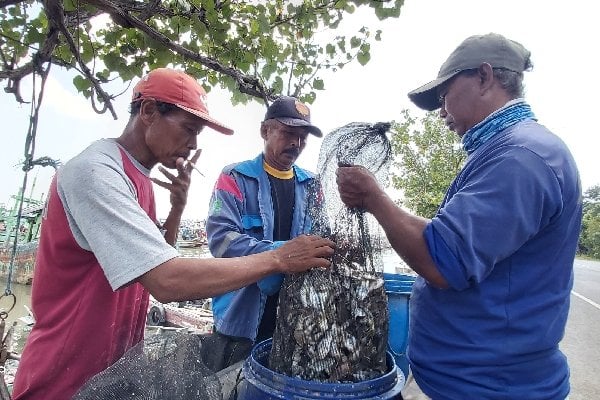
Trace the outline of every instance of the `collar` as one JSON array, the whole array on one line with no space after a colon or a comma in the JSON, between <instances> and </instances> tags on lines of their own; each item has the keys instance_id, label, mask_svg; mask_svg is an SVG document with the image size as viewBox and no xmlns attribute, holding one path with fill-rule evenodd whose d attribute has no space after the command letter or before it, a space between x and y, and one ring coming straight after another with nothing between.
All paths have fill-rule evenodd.
<instances>
[{"instance_id":1,"label":"collar","mask_svg":"<svg viewBox=\"0 0 600 400\"><path fill-rule=\"evenodd\" d=\"M263 160L263 167L265 171L268 174L276 178L286 180L295 178L294 177L294 172L293 168L289 169L290 170L282 171L277 169L269 165L266 161L267 160Z\"/></svg>"}]
</instances>

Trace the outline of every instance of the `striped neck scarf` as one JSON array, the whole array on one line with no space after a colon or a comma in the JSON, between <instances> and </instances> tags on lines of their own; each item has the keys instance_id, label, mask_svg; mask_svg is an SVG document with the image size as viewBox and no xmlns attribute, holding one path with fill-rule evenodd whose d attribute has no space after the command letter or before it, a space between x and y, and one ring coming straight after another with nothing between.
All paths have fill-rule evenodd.
<instances>
[{"instance_id":1,"label":"striped neck scarf","mask_svg":"<svg viewBox=\"0 0 600 400\"><path fill-rule=\"evenodd\" d=\"M520 98L509 101L501 108L495 111L483 120L468 130L462 138L463 149L469 154L473 152L492 137L507 128L521 121L528 119L536 120L529 104L526 103L524 99Z\"/></svg>"}]
</instances>

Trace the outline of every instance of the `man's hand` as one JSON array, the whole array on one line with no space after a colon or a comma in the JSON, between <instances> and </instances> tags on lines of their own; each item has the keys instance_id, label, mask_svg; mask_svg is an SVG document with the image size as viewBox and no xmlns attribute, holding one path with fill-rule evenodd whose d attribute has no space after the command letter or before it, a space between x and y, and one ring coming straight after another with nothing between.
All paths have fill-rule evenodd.
<instances>
[{"instance_id":1,"label":"man's hand","mask_svg":"<svg viewBox=\"0 0 600 400\"><path fill-rule=\"evenodd\" d=\"M361 166L340 166L336 172L336 180L342 202L348 207L355 207L367 211L372 211L373 203L377 197L381 195L383 191L377 182L376 178L365 168Z\"/></svg>"},{"instance_id":2,"label":"man's hand","mask_svg":"<svg viewBox=\"0 0 600 400\"><path fill-rule=\"evenodd\" d=\"M174 175L162 166L158 167L159 171L169 179L170 183L155 178L151 178L154 183L170 191L170 202L173 209L179 210L183 211L187 201L188 191L191 180L191 175L195 164L201 153L201 149L198 149L193 155L191 159L186 161L185 159L181 157L176 160L177 175Z\"/></svg>"},{"instance_id":3,"label":"man's hand","mask_svg":"<svg viewBox=\"0 0 600 400\"><path fill-rule=\"evenodd\" d=\"M331 262L327 258L333 256L335 244L330 240L318 236L308 235L301 235L287 242L273 251L279 260L281 267L281 272L290 273L302 272L314 268L325 268L330 266Z\"/></svg>"}]
</instances>

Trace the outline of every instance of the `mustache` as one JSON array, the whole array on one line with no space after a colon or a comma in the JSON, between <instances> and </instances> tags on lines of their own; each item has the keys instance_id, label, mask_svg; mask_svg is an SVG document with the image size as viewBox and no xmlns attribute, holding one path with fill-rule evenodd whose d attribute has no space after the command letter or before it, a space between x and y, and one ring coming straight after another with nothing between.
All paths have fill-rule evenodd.
<instances>
[{"instance_id":1,"label":"mustache","mask_svg":"<svg viewBox=\"0 0 600 400\"><path fill-rule=\"evenodd\" d=\"M296 156L297 156L301 153L300 152L298 148L290 148L285 150L284 149L284 153L290 154Z\"/></svg>"}]
</instances>

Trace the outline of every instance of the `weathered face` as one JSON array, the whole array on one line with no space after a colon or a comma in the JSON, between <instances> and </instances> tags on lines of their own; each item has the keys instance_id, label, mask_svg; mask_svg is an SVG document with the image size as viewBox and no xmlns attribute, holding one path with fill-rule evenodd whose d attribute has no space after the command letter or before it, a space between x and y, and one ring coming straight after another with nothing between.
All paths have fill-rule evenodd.
<instances>
[{"instance_id":1,"label":"weathered face","mask_svg":"<svg viewBox=\"0 0 600 400\"><path fill-rule=\"evenodd\" d=\"M261 135L265 141L264 152L264 156L267 163L271 166L279 170L289 170L306 146L307 137L309 133L307 129L303 127L293 127L285 125L275 120L266 120L261 127Z\"/></svg>"},{"instance_id":2,"label":"weathered face","mask_svg":"<svg viewBox=\"0 0 600 400\"><path fill-rule=\"evenodd\" d=\"M455 132L461 137L465 134L465 132L481 120L478 116L478 109L480 98L480 78L476 70L469 70L460 73L441 86L438 92L440 100L441 106L439 113L440 117L444 119L446 124L449 129Z\"/></svg>"},{"instance_id":3,"label":"weathered face","mask_svg":"<svg viewBox=\"0 0 600 400\"><path fill-rule=\"evenodd\" d=\"M204 121L200 118L184 110L177 109L162 115L157 109L153 116L146 132L146 143L156 162L160 163L168 168L176 168L176 160L180 157L187 159L192 151L197 148L197 137L204 127Z\"/></svg>"}]
</instances>

